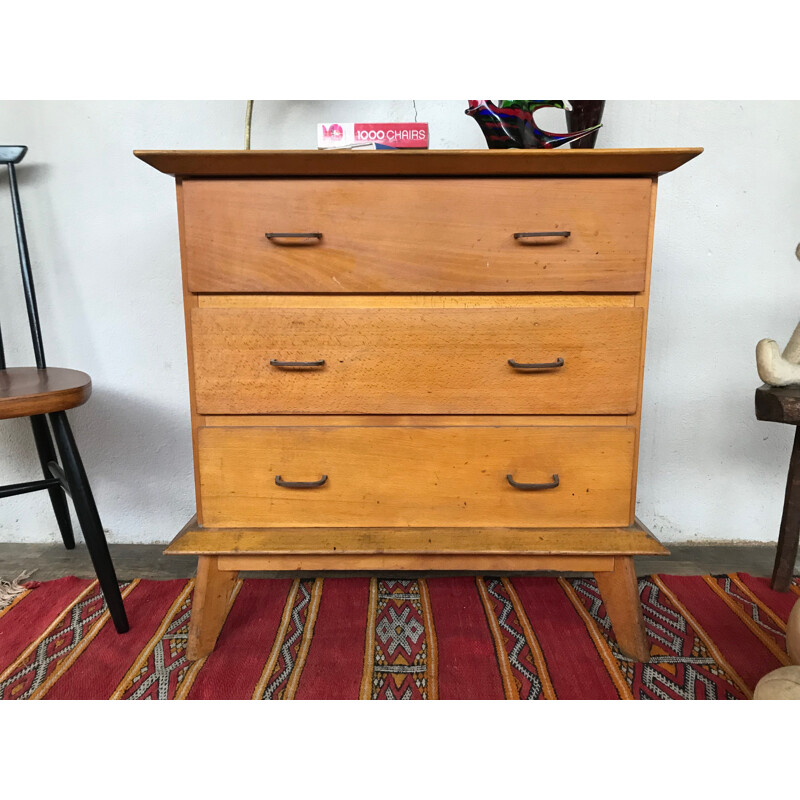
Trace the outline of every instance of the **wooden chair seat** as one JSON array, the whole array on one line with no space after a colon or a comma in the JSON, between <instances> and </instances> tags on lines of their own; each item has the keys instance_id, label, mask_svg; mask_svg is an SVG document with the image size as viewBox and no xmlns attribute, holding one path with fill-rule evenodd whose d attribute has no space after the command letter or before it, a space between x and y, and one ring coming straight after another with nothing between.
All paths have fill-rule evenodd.
<instances>
[{"instance_id":1,"label":"wooden chair seat","mask_svg":"<svg viewBox=\"0 0 800 800\"><path fill-rule=\"evenodd\" d=\"M12 367L0 370L0 419L5 419L63 411L81 405L87 401L91 394L91 377L84 372L61 368Z\"/></svg>"}]
</instances>

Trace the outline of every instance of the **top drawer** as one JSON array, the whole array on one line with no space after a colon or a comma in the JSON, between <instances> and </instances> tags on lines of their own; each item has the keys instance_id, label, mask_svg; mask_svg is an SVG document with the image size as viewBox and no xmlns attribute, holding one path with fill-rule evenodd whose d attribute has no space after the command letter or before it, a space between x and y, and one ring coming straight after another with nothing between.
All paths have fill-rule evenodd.
<instances>
[{"instance_id":1,"label":"top drawer","mask_svg":"<svg viewBox=\"0 0 800 800\"><path fill-rule=\"evenodd\" d=\"M408 178L332 179L192 179L183 181L184 258L191 292L341 293L490 292L642 292L648 251L652 181L647 178L578 178L566 179L470 178L426 179ZM314 238L266 237L267 233L320 234ZM561 235L516 237L527 232Z\"/></svg>"}]
</instances>

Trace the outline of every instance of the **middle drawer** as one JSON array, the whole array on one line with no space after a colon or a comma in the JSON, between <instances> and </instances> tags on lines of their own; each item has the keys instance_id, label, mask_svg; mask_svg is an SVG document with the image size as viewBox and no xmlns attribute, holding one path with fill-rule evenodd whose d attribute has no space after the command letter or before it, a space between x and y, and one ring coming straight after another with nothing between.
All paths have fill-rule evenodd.
<instances>
[{"instance_id":1,"label":"middle drawer","mask_svg":"<svg viewBox=\"0 0 800 800\"><path fill-rule=\"evenodd\" d=\"M468 308L374 307L201 307L192 310L192 340L196 409L199 414L271 414L275 413L372 414L628 414L636 412L643 326L643 309L631 307L476 307Z\"/></svg>"}]
</instances>

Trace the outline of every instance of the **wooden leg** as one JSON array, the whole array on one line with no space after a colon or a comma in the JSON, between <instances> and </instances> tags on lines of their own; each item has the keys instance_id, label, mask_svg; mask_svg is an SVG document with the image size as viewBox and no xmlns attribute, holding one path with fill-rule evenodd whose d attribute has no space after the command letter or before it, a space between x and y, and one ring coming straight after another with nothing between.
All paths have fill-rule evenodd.
<instances>
[{"instance_id":1,"label":"wooden leg","mask_svg":"<svg viewBox=\"0 0 800 800\"><path fill-rule=\"evenodd\" d=\"M594 573L603 600L621 650L627 656L641 662L649 661L650 649L646 635L633 558L624 556L614 558L614 569L610 572L598 572Z\"/></svg>"},{"instance_id":2,"label":"wooden leg","mask_svg":"<svg viewBox=\"0 0 800 800\"><path fill-rule=\"evenodd\" d=\"M791 581L798 549L798 541L800 533L800 426L796 430L793 448L790 459L783 511L771 584L774 591L788 591Z\"/></svg>"},{"instance_id":3,"label":"wooden leg","mask_svg":"<svg viewBox=\"0 0 800 800\"><path fill-rule=\"evenodd\" d=\"M225 620L228 601L238 575L236 571L220 571L217 556L199 556L198 561L197 577L194 592L186 657L191 662L209 655L213 650Z\"/></svg>"}]
</instances>

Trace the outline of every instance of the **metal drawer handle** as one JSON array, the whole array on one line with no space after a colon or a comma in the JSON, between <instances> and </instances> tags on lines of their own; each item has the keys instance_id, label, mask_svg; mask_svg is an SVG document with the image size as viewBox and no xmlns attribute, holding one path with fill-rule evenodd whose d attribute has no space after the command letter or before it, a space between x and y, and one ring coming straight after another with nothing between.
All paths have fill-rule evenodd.
<instances>
[{"instance_id":1,"label":"metal drawer handle","mask_svg":"<svg viewBox=\"0 0 800 800\"><path fill-rule=\"evenodd\" d=\"M269 363L273 366L281 368L311 368L320 367L325 365L325 360L323 359L316 361L310 361L306 362L300 361L280 361L276 359L271 359Z\"/></svg>"},{"instance_id":2,"label":"metal drawer handle","mask_svg":"<svg viewBox=\"0 0 800 800\"><path fill-rule=\"evenodd\" d=\"M508 363L512 368L525 370L530 369L551 369L563 367L565 362L563 358L559 357L554 362L546 363L521 363L517 362L513 359L509 359Z\"/></svg>"},{"instance_id":3,"label":"metal drawer handle","mask_svg":"<svg viewBox=\"0 0 800 800\"><path fill-rule=\"evenodd\" d=\"M323 235L321 232L268 232L264 234L268 240L281 239L314 239L321 240Z\"/></svg>"},{"instance_id":4,"label":"metal drawer handle","mask_svg":"<svg viewBox=\"0 0 800 800\"><path fill-rule=\"evenodd\" d=\"M566 238L571 235L571 231L550 231L546 232L518 232L513 234L513 238L517 240L522 239L533 238L556 237L561 237Z\"/></svg>"},{"instance_id":5,"label":"metal drawer handle","mask_svg":"<svg viewBox=\"0 0 800 800\"><path fill-rule=\"evenodd\" d=\"M310 481L306 482L302 481L284 481L280 475L275 475L275 481L276 485L287 488L298 489L318 488L327 482L329 476L323 475L318 481Z\"/></svg>"},{"instance_id":6,"label":"metal drawer handle","mask_svg":"<svg viewBox=\"0 0 800 800\"><path fill-rule=\"evenodd\" d=\"M506 477L508 482L513 488L525 491L540 490L552 489L559 486L559 477L557 474L553 474L553 482L551 483L540 484L520 483L514 480L513 475L509 474Z\"/></svg>"}]
</instances>

